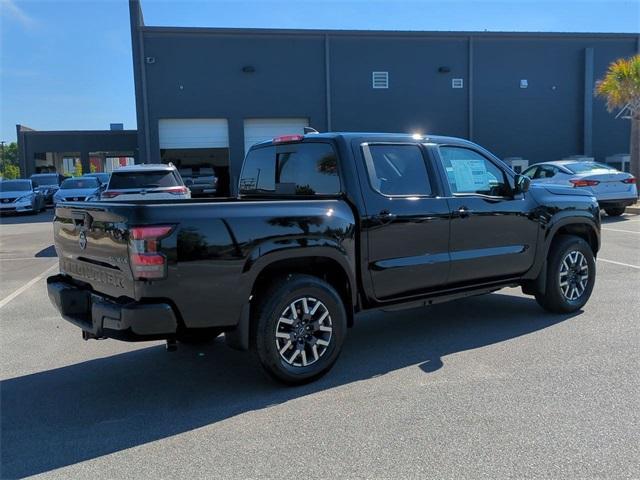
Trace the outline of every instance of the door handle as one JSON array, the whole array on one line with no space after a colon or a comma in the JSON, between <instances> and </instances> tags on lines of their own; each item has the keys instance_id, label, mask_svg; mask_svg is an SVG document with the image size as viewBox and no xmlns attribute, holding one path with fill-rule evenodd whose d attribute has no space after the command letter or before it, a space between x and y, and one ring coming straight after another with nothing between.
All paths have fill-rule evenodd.
<instances>
[{"instance_id":1,"label":"door handle","mask_svg":"<svg viewBox=\"0 0 640 480\"><path fill-rule=\"evenodd\" d=\"M381 224L392 222L396 217L396 214L393 213L386 209L382 209L375 217Z\"/></svg>"},{"instance_id":2,"label":"door handle","mask_svg":"<svg viewBox=\"0 0 640 480\"><path fill-rule=\"evenodd\" d=\"M466 206L462 206L457 210L459 218L465 218L469 216L472 212L473 211L469 210Z\"/></svg>"}]
</instances>

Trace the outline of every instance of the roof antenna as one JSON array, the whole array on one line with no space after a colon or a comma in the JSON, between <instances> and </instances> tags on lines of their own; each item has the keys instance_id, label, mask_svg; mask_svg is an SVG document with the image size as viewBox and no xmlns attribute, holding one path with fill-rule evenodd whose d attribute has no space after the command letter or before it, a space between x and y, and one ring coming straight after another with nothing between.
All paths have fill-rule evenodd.
<instances>
[{"instance_id":1,"label":"roof antenna","mask_svg":"<svg viewBox=\"0 0 640 480\"><path fill-rule=\"evenodd\" d=\"M306 126L308 127L303 127L303 130L304 134L317 134L319 133L316 129Z\"/></svg>"}]
</instances>

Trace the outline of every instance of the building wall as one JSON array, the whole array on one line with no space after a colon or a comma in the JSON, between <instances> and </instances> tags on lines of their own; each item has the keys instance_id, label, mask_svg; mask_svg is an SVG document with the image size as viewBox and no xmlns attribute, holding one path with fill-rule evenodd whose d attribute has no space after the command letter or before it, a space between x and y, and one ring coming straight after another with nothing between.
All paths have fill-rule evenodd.
<instances>
[{"instance_id":1,"label":"building wall","mask_svg":"<svg viewBox=\"0 0 640 480\"><path fill-rule=\"evenodd\" d=\"M144 55L154 58L155 64L138 63L146 78L146 121L138 129L149 138L148 161L159 161L158 120L162 118L227 118L229 122L231 174L233 184L237 178L243 157L243 119L261 117L307 117L317 130L419 132L470 138L503 157L520 156L532 162L557 159L576 154L591 154L601 161L608 155L628 151L629 123L607 112L602 100L593 97L591 88L613 59L634 54L640 43L637 35L442 33L242 30L148 27L140 26ZM371 88L372 71L389 71L389 89ZM463 78L464 88L452 89L452 78ZM588 48L593 50L593 64L588 64ZM254 67L254 73L242 72L244 65ZM520 88L520 80L527 80L528 88ZM591 72L590 84L584 77Z\"/></svg>"},{"instance_id":2,"label":"building wall","mask_svg":"<svg viewBox=\"0 0 640 480\"><path fill-rule=\"evenodd\" d=\"M35 153L58 152L78 153L83 163L83 171L89 172L89 153L110 151L121 152L132 152L134 157L137 157L138 136L136 130L104 131L36 131L17 125L17 134L21 173L23 177L27 177L34 173Z\"/></svg>"},{"instance_id":3,"label":"building wall","mask_svg":"<svg viewBox=\"0 0 640 480\"><path fill-rule=\"evenodd\" d=\"M244 154L243 122L245 118L276 117L307 117L310 124L325 128L323 41L322 37L303 37L288 35L275 35L266 39L256 36L204 36L189 34L149 34L145 35L144 54L154 58L155 63L146 65L150 151L147 156L152 163L160 160L158 132L158 121L163 118L227 118L229 123L231 174L236 176ZM256 72L246 74L241 70L246 66L252 66Z\"/></svg>"}]
</instances>

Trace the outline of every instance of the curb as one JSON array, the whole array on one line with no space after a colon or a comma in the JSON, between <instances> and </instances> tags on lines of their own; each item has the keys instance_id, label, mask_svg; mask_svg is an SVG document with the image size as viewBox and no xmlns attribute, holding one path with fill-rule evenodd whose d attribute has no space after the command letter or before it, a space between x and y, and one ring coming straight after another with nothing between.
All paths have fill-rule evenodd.
<instances>
[{"instance_id":1,"label":"curb","mask_svg":"<svg viewBox=\"0 0 640 480\"><path fill-rule=\"evenodd\" d=\"M632 206L626 207L625 213L638 214L640 214L640 205L636 205Z\"/></svg>"}]
</instances>

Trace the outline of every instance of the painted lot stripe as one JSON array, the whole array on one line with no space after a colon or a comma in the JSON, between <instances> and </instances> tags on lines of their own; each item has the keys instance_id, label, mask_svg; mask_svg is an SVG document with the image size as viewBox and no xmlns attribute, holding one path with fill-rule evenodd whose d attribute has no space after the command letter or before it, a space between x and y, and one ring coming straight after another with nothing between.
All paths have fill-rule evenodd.
<instances>
[{"instance_id":1,"label":"painted lot stripe","mask_svg":"<svg viewBox=\"0 0 640 480\"><path fill-rule=\"evenodd\" d=\"M57 258L55 257L37 257L31 256L33 257L14 257L0 258L0 262L9 261L19 261L34 260L38 260L42 259L47 260L53 258Z\"/></svg>"},{"instance_id":2,"label":"painted lot stripe","mask_svg":"<svg viewBox=\"0 0 640 480\"><path fill-rule=\"evenodd\" d=\"M620 232L636 234L640 234L640 231L636 231L619 229L606 228L602 228L602 230L609 231Z\"/></svg>"},{"instance_id":3,"label":"painted lot stripe","mask_svg":"<svg viewBox=\"0 0 640 480\"><path fill-rule=\"evenodd\" d=\"M16 290L0 301L0 308L2 308L15 298L28 289L36 283L41 280L53 269L59 267L57 262L51 266L39 275L34 278L21 287Z\"/></svg>"},{"instance_id":4,"label":"painted lot stripe","mask_svg":"<svg viewBox=\"0 0 640 480\"><path fill-rule=\"evenodd\" d=\"M622 266L624 266L636 269L640 269L640 266L624 263L606 259L601 258L597 258L597 261L614 264Z\"/></svg>"}]
</instances>

